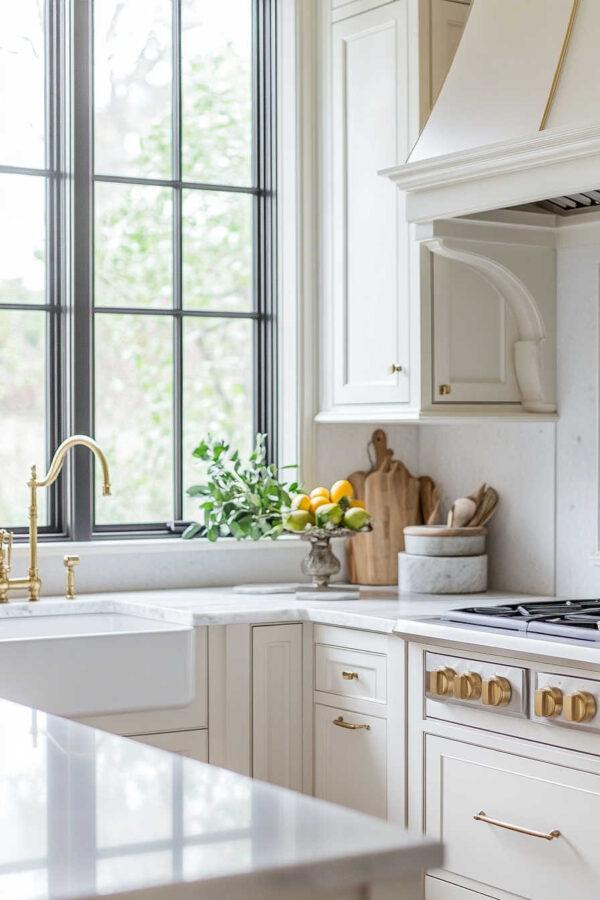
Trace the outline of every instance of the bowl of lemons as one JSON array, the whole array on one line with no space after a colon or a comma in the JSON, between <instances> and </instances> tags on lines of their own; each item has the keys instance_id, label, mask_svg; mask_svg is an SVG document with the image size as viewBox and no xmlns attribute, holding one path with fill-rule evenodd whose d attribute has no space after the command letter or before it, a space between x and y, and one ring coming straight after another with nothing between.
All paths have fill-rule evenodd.
<instances>
[{"instance_id":1,"label":"bowl of lemons","mask_svg":"<svg viewBox=\"0 0 600 900\"><path fill-rule=\"evenodd\" d=\"M316 487L309 493L298 494L293 497L290 509L284 511L282 517L285 530L298 535L311 544L310 552L301 565L302 572L312 579L311 590L328 592L331 588L330 579L341 571L341 563L331 549L331 538L351 537L356 534L370 532L372 528L369 514L363 501L355 498L352 484L347 480L338 480L329 489L325 487Z\"/></svg>"}]
</instances>

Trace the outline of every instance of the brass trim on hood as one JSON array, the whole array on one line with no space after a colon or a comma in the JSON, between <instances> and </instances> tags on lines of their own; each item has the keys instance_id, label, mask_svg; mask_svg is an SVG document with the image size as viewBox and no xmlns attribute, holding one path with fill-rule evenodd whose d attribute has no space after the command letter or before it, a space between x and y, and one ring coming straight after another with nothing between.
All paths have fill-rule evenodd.
<instances>
[{"instance_id":1,"label":"brass trim on hood","mask_svg":"<svg viewBox=\"0 0 600 900\"><path fill-rule=\"evenodd\" d=\"M573 0L570 16L567 25L561 49L550 88L546 104L539 127L539 132L545 129L552 107L557 90L568 51L577 13L582 0Z\"/></svg>"}]
</instances>

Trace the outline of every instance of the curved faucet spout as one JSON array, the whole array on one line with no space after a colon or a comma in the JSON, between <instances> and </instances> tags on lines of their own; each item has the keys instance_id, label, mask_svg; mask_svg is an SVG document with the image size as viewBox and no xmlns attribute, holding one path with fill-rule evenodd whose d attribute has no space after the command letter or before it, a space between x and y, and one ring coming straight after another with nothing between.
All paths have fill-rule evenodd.
<instances>
[{"instance_id":1,"label":"curved faucet spout","mask_svg":"<svg viewBox=\"0 0 600 900\"><path fill-rule=\"evenodd\" d=\"M66 455L71 448L79 445L87 447L94 454L102 469L103 479L103 495L108 496L111 492L110 477L108 463L104 453L96 441L90 437L85 435L73 435L65 440L57 449L52 460L50 467L45 477L39 480L35 479L37 487L48 487L54 483L62 469Z\"/></svg>"}]
</instances>

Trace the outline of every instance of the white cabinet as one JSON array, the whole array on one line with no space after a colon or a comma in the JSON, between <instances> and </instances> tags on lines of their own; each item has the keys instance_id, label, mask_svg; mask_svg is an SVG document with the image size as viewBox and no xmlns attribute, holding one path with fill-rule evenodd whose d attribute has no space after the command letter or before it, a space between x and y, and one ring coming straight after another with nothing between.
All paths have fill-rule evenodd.
<instances>
[{"instance_id":1,"label":"white cabinet","mask_svg":"<svg viewBox=\"0 0 600 900\"><path fill-rule=\"evenodd\" d=\"M208 731L204 729L168 733L141 735L134 736L133 740L203 762L208 762Z\"/></svg>"},{"instance_id":2,"label":"white cabinet","mask_svg":"<svg viewBox=\"0 0 600 900\"><path fill-rule=\"evenodd\" d=\"M492 284L468 266L442 257L433 256L432 307L433 349L433 402L438 403L519 403L521 398L513 361L513 346L518 337L515 323L505 300Z\"/></svg>"},{"instance_id":3,"label":"white cabinet","mask_svg":"<svg viewBox=\"0 0 600 900\"><path fill-rule=\"evenodd\" d=\"M430 106L433 106L446 77L462 35L470 9L469 3L462 0L431 0L430 43L431 65Z\"/></svg>"},{"instance_id":4,"label":"white cabinet","mask_svg":"<svg viewBox=\"0 0 600 900\"><path fill-rule=\"evenodd\" d=\"M532 750L523 746L510 753L434 735L425 737L425 817L427 832L432 837L443 838L445 851L444 872L486 895L508 894L540 900L563 900L568 896L583 900L597 900L600 881L600 862L597 851L597 824L600 813L600 774L578 769L586 763L574 754L564 754L564 766L525 757ZM439 885L433 897L454 897L452 893L444 894ZM518 827L520 831L499 826L498 822ZM554 835L552 839L545 839L539 835Z\"/></svg>"},{"instance_id":5,"label":"white cabinet","mask_svg":"<svg viewBox=\"0 0 600 900\"><path fill-rule=\"evenodd\" d=\"M292 624L257 626L252 629L253 667L252 735L253 777L284 787L302 791L302 623Z\"/></svg>"},{"instance_id":6,"label":"white cabinet","mask_svg":"<svg viewBox=\"0 0 600 900\"><path fill-rule=\"evenodd\" d=\"M327 206L324 246L323 324L326 334L323 358L325 403L333 411L352 411L354 404L403 404L409 400L408 227L404 216L402 196L392 183L378 175L379 170L404 160L408 152L407 0L397 0L380 7L327 25L330 42L329 79L325 86L324 127L328 136L324 153L323 203Z\"/></svg>"},{"instance_id":7,"label":"white cabinet","mask_svg":"<svg viewBox=\"0 0 600 900\"><path fill-rule=\"evenodd\" d=\"M363 714L356 714L343 709L317 704L315 708L315 796L384 819L387 815L387 723L385 719Z\"/></svg>"}]
</instances>

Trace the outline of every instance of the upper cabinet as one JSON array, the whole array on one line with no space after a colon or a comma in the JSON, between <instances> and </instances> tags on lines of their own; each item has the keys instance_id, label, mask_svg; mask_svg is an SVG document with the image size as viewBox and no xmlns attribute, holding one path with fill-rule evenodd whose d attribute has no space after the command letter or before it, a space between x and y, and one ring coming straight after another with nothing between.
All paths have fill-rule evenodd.
<instances>
[{"instance_id":1,"label":"upper cabinet","mask_svg":"<svg viewBox=\"0 0 600 900\"><path fill-rule=\"evenodd\" d=\"M520 210L436 222L415 228L407 226L403 194L380 171L405 163L448 73L471 8L466 0L331 0L321 6L321 176L320 201L322 245L321 312L321 402L318 422L396 421L463 416L514 417L554 413L555 323L554 279L555 255L552 217Z\"/></svg>"},{"instance_id":2,"label":"upper cabinet","mask_svg":"<svg viewBox=\"0 0 600 900\"><path fill-rule=\"evenodd\" d=\"M379 176L378 171L405 158L408 151L407 42L406 0L397 1L330 23L330 79L327 100L329 128L326 164L329 174L323 185L329 216L327 283L324 287L330 350L323 355L328 370L330 402L335 408L354 404L405 403L409 400L408 331L408 228L403 215L401 195L392 184Z\"/></svg>"}]
</instances>

